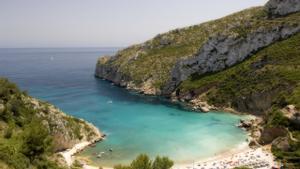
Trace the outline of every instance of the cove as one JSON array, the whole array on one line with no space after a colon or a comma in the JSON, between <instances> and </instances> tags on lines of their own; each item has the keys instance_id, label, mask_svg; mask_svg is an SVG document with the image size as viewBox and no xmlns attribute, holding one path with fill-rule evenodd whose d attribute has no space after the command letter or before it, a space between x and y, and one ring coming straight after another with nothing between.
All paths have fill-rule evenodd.
<instances>
[{"instance_id":1,"label":"cove","mask_svg":"<svg viewBox=\"0 0 300 169\"><path fill-rule=\"evenodd\" d=\"M100 55L113 54L118 49L112 48L91 48L47 49L0 49L0 76L7 77L18 84L24 90L28 90L29 94L33 96L49 102L55 105L67 113L91 122L105 133L107 137L104 141L97 144L96 147L88 148L78 156L87 157L95 164L106 166L112 166L116 164L127 164L139 154L144 153L154 157L157 155L168 156L177 163L183 163L213 156L216 154L235 148L244 143L247 137L245 132L235 126L243 116L220 112L198 113L187 110L178 105L171 104L156 97L149 97L140 95L115 86L110 83L94 77L94 70L97 59ZM96 158L96 153L105 152L101 159ZM113 152L108 151L110 148Z\"/></svg>"}]
</instances>

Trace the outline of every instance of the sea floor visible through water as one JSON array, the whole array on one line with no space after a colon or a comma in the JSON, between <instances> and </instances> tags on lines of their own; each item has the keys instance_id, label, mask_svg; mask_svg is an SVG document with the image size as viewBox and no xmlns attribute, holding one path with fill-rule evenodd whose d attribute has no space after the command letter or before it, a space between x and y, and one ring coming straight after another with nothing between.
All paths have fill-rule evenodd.
<instances>
[{"instance_id":1,"label":"sea floor visible through water","mask_svg":"<svg viewBox=\"0 0 300 169\"><path fill-rule=\"evenodd\" d=\"M27 90L29 94L42 100L50 102L62 110L69 114L83 119L92 123L108 136L105 140L79 154L79 156L89 158L95 164L105 166L112 166L116 164L127 164L139 154L144 153L153 158L157 155L163 156L167 156L172 159L177 163L182 163L209 157L222 152L235 148L244 143L247 138L247 133L235 126L243 116L221 112L199 113L187 110L178 105L171 104L156 97L149 97L140 95L115 86L108 82L94 77L94 71L98 57L102 55L114 54L118 48L41 48L39 49L0 49L0 76L8 78L19 85L23 90ZM100 159L96 157L100 152L105 152ZM113 150L111 153L109 149Z\"/></svg>"}]
</instances>

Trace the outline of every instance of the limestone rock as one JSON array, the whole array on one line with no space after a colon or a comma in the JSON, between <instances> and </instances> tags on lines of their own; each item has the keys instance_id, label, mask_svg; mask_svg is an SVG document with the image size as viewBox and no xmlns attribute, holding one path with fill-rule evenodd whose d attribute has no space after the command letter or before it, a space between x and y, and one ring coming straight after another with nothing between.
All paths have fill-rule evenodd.
<instances>
[{"instance_id":1,"label":"limestone rock","mask_svg":"<svg viewBox=\"0 0 300 169\"><path fill-rule=\"evenodd\" d=\"M289 138L287 137L280 137L276 139L272 142L272 146L277 147L275 148L279 149L283 151L288 151L290 148L289 142Z\"/></svg>"},{"instance_id":2,"label":"limestone rock","mask_svg":"<svg viewBox=\"0 0 300 169\"><path fill-rule=\"evenodd\" d=\"M249 142L249 147L254 148L256 148L260 146L260 145L255 139L251 139Z\"/></svg>"},{"instance_id":3,"label":"limestone rock","mask_svg":"<svg viewBox=\"0 0 300 169\"><path fill-rule=\"evenodd\" d=\"M219 35L210 38L203 46L197 54L193 57L179 60L175 65L172 70L171 75L171 79L164 88L163 93L167 94L172 93L177 86L183 81L187 79L193 74L203 75L203 74L207 73L220 71L232 66L243 61L254 53L260 49L269 45L279 40L288 38L290 36L300 31L300 25L279 25L275 26L270 29L263 29L258 28L255 32L250 32L244 37L235 37Z\"/></svg>"},{"instance_id":4,"label":"limestone rock","mask_svg":"<svg viewBox=\"0 0 300 169\"><path fill-rule=\"evenodd\" d=\"M280 110L283 112L284 116L288 118L291 123L291 125L295 128L300 130L300 112L298 111L294 105L290 105L286 106L284 109Z\"/></svg>"},{"instance_id":5,"label":"limestone rock","mask_svg":"<svg viewBox=\"0 0 300 169\"><path fill-rule=\"evenodd\" d=\"M27 96L23 96L22 100L29 106L35 109L39 113L35 114L40 118L43 119L42 122L43 126L48 129L50 133L53 137L54 147L54 152L62 151L66 149L70 148L76 144L83 141L88 141L93 142L98 141L102 139L102 135L96 127L89 123L81 119L76 119L64 113L60 110L54 106L47 103L44 103L36 99Z\"/></svg>"},{"instance_id":6,"label":"limestone rock","mask_svg":"<svg viewBox=\"0 0 300 169\"><path fill-rule=\"evenodd\" d=\"M200 111L205 113L216 109L214 106L210 105L206 102L205 101L201 101L201 99L200 98L196 98L190 101L190 105L192 106L194 110L200 110Z\"/></svg>"},{"instance_id":7,"label":"limestone rock","mask_svg":"<svg viewBox=\"0 0 300 169\"><path fill-rule=\"evenodd\" d=\"M287 132L285 128L277 127L271 127L269 128L265 128L263 129L261 137L259 141L260 144L265 145L269 144L273 142L273 140L277 139L279 137L285 137L287 134Z\"/></svg>"},{"instance_id":8,"label":"limestone rock","mask_svg":"<svg viewBox=\"0 0 300 169\"><path fill-rule=\"evenodd\" d=\"M282 16L287 15L291 13L297 12L300 11L300 1L298 0L270 0L265 6L266 11L268 12L269 16L273 18L274 17Z\"/></svg>"},{"instance_id":9,"label":"limestone rock","mask_svg":"<svg viewBox=\"0 0 300 169\"><path fill-rule=\"evenodd\" d=\"M254 115L259 115L257 116L263 115L266 110L271 107L274 97L278 94L280 90L276 89L272 90L270 90L257 93L252 93L248 95L241 97L236 97L233 101L232 106L238 111L243 112L247 112Z\"/></svg>"},{"instance_id":10,"label":"limestone rock","mask_svg":"<svg viewBox=\"0 0 300 169\"><path fill-rule=\"evenodd\" d=\"M247 130L251 128L252 127L252 123L251 120L240 120L240 124L239 122L238 127L243 128Z\"/></svg>"}]
</instances>

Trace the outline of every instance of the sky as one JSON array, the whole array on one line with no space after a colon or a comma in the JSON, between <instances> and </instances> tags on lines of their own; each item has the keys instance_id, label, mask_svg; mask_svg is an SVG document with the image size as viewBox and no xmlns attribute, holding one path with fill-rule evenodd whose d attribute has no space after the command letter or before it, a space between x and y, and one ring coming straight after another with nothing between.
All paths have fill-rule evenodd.
<instances>
[{"instance_id":1,"label":"sky","mask_svg":"<svg viewBox=\"0 0 300 169\"><path fill-rule=\"evenodd\" d=\"M166 32L173 29L201 23L212 19L216 19L249 7L264 5L268 0L0 0L0 48L55 47L123 47L128 45L140 43L153 37L159 33Z\"/></svg>"}]
</instances>

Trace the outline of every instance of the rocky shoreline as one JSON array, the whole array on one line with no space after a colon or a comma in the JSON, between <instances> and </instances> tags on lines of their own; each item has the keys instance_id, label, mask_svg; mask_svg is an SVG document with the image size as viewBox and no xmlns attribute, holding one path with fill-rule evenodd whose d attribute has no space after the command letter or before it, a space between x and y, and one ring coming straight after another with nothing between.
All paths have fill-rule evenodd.
<instances>
[{"instance_id":1,"label":"rocky shoreline","mask_svg":"<svg viewBox=\"0 0 300 169\"><path fill-rule=\"evenodd\" d=\"M74 156L79 153L81 152L88 147L93 145L105 139L106 135L100 132L100 130L92 124L87 122L83 120L81 121L83 121L91 128L96 135L88 141L82 141L76 144L71 148L61 152L58 152L63 158L66 163L67 166L70 167L72 166L75 160Z\"/></svg>"}]
</instances>

